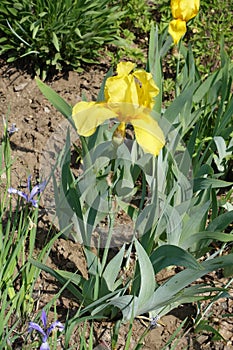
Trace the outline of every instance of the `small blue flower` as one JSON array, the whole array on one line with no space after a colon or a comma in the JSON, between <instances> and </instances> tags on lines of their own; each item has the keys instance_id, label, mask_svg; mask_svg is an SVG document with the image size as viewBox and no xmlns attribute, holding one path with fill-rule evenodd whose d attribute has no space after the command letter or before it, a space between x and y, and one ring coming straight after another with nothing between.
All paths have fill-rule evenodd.
<instances>
[{"instance_id":1,"label":"small blue flower","mask_svg":"<svg viewBox=\"0 0 233 350\"><path fill-rule=\"evenodd\" d=\"M35 330L40 333L42 339L42 343L40 347L40 350L51 350L47 341L50 334L55 328L58 328L60 332L64 330L64 326L58 321L53 322L50 327L47 328L47 318L46 313L43 309L42 312L41 319L43 324L43 328L39 325L38 324L33 322L29 322L29 325L28 332Z\"/></svg>"},{"instance_id":2,"label":"small blue flower","mask_svg":"<svg viewBox=\"0 0 233 350\"><path fill-rule=\"evenodd\" d=\"M158 315L156 316L151 318L150 323L150 330L154 329L154 328L158 327L159 323L158 325L158 322L160 318Z\"/></svg>"},{"instance_id":3,"label":"small blue flower","mask_svg":"<svg viewBox=\"0 0 233 350\"><path fill-rule=\"evenodd\" d=\"M27 181L27 193L24 192L11 187L8 189L8 193L11 194L16 194L21 197L25 199L27 203L31 203L34 207L38 207L38 200L35 200L34 198L35 196L40 194L43 190L44 191L46 185L46 181L44 181L40 184L38 184L31 189L31 175L29 175Z\"/></svg>"},{"instance_id":4,"label":"small blue flower","mask_svg":"<svg viewBox=\"0 0 233 350\"><path fill-rule=\"evenodd\" d=\"M16 128L16 124L14 122L7 130L9 136L13 135L14 133L18 132L18 130L20 129Z\"/></svg>"}]
</instances>

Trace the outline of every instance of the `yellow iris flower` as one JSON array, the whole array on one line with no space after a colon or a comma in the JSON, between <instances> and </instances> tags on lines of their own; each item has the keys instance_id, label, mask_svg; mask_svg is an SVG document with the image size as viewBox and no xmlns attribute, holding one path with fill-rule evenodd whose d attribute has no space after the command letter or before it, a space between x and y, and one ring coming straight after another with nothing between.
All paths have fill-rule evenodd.
<instances>
[{"instance_id":1,"label":"yellow iris flower","mask_svg":"<svg viewBox=\"0 0 233 350\"><path fill-rule=\"evenodd\" d=\"M170 22L168 32L169 30L169 33L172 37L175 44L177 44L181 38L186 32L187 31L186 24L189 20L196 16L199 10L200 4L200 0L171 0L171 5L172 15L174 19Z\"/></svg>"},{"instance_id":2,"label":"yellow iris flower","mask_svg":"<svg viewBox=\"0 0 233 350\"><path fill-rule=\"evenodd\" d=\"M150 114L154 104L154 97L160 92L154 82L151 74L141 70L131 71L135 68L135 64L131 62L122 62L117 65L117 75L107 79L105 87L105 101L101 102L79 102L73 108L72 116L78 133L83 136L89 136L93 134L98 126L107 120L113 118L117 118L120 123L113 135L113 139L122 142L125 136L125 128L127 123L133 124L136 139L138 143L146 153L150 153L154 155L158 155L165 142L164 134L156 121L152 118Z\"/></svg>"}]
</instances>

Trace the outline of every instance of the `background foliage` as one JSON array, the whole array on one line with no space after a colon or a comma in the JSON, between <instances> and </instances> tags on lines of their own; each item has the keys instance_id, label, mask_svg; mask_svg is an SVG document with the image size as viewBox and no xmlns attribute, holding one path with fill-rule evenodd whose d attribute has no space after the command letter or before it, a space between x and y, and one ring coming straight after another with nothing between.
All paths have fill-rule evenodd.
<instances>
[{"instance_id":1,"label":"background foliage","mask_svg":"<svg viewBox=\"0 0 233 350\"><path fill-rule=\"evenodd\" d=\"M56 1L48 0L36 0L32 1L24 0L20 1L8 0L2 0L0 6L0 40L1 46L0 55L4 54L9 63L18 59L30 59L30 66L40 74L47 71L52 68L59 70L68 65L75 69L80 66L80 62L92 62L96 61L99 49L108 43L117 43L120 39L117 35L117 20L123 15L118 5L113 6L109 6L109 0L97 0L93 1L87 0L60 0Z\"/></svg>"},{"instance_id":2,"label":"background foliage","mask_svg":"<svg viewBox=\"0 0 233 350\"><path fill-rule=\"evenodd\" d=\"M26 0L19 1L9 0L2 0L0 6L0 54L10 62L18 60L22 63L28 62L34 72L45 77L48 71L53 72L68 66L77 69L82 63L99 62L99 53L103 52L116 62L125 57L145 63L145 53L147 49L148 37L152 23L158 25L161 32L167 27L171 17L169 0L147 1L132 0L124 1L97 0L93 1L85 0L47 1L37 0L32 1ZM221 0L221 9L218 1L202 0L199 15L188 24L188 31L183 41L194 46L193 52L200 71L206 73L216 68L220 58L220 37L224 35L225 49L231 58L233 54L232 35L232 20L233 12L231 0ZM176 63L176 58L170 49L170 54L167 58L165 66L167 89L172 83L168 76L173 76Z\"/></svg>"}]
</instances>

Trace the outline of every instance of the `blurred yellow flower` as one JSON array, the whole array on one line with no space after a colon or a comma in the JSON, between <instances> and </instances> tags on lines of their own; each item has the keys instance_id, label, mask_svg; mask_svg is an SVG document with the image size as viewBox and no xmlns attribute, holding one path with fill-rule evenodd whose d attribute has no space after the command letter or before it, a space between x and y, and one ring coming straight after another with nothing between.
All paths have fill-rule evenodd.
<instances>
[{"instance_id":1,"label":"blurred yellow flower","mask_svg":"<svg viewBox=\"0 0 233 350\"><path fill-rule=\"evenodd\" d=\"M83 136L89 136L93 134L98 126L107 120L113 118L117 118L120 123L113 135L113 139L119 143L123 142L125 135L125 128L127 123L133 124L136 139L138 143L146 153L150 153L157 156L165 142L164 134L156 121L150 115L154 105L154 97L160 92L153 80L151 73L141 70L131 71L135 68L135 64L131 62L122 62L117 65L117 75L107 79L105 87L105 101L101 102L79 102L73 108L72 116L78 133Z\"/></svg>"},{"instance_id":2,"label":"blurred yellow flower","mask_svg":"<svg viewBox=\"0 0 233 350\"><path fill-rule=\"evenodd\" d=\"M199 10L200 4L200 0L171 0L171 5L172 15L174 19L170 22L168 32L169 30L169 33L172 37L175 44L177 44L181 38L186 32L187 28L186 27L186 22L187 22L191 19L196 16Z\"/></svg>"}]
</instances>

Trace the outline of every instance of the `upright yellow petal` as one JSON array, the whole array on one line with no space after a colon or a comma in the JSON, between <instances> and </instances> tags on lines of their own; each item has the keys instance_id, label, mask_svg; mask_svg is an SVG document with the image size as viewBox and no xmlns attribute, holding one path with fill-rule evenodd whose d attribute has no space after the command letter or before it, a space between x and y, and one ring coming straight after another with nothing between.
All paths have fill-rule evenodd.
<instances>
[{"instance_id":1,"label":"upright yellow petal","mask_svg":"<svg viewBox=\"0 0 233 350\"><path fill-rule=\"evenodd\" d=\"M137 90L134 78L132 74L128 75L111 77L107 79L105 86L105 99L107 103L119 103L123 102L128 103L138 104L138 97Z\"/></svg>"},{"instance_id":2,"label":"upright yellow petal","mask_svg":"<svg viewBox=\"0 0 233 350\"><path fill-rule=\"evenodd\" d=\"M175 19L170 22L169 25L168 31L171 36L172 36L174 43L174 44L178 44L178 43L182 37L186 32L187 28L186 27L186 22L180 19Z\"/></svg>"},{"instance_id":3,"label":"upright yellow petal","mask_svg":"<svg viewBox=\"0 0 233 350\"><path fill-rule=\"evenodd\" d=\"M136 83L138 96L139 105L148 108L152 110L154 105L154 97L158 95L159 91L159 90L154 81L151 73L149 73L143 70L138 70L133 73L133 75L138 81L138 83Z\"/></svg>"},{"instance_id":4,"label":"upright yellow petal","mask_svg":"<svg viewBox=\"0 0 233 350\"><path fill-rule=\"evenodd\" d=\"M107 103L113 103L117 102L119 103L123 102L128 103L138 104L138 97L136 85L135 81L132 74L129 73L134 69L136 65L131 62L120 62L117 66L117 71L118 75L113 77L108 78L105 85L105 98Z\"/></svg>"},{"instance_id":5,"label":"upright yellow petal","mask_svg":"<svg viewBox=\"0 0 233 350\"><path fill-rule=\"evenodd\" d=\"M113 118L117 116L115 112L105 107L104 103L88 102L83 101L76 104L73 108L72 115L78 134L84 136L88 136L92 135L95 131L97 126L98 126L107 120Z\"/></svg>"},{"instance_id":6,"label":"upright yellow petal","mask_svg":"<svg viewBox=\"0 0 233 350\"><path fill-rule=\"evenodd\" d=\"M130 75L128 74L135 68L136 64L131 62L120 62L117 66L117 72L118 76Z\"/></svg>"},{"instance_id":7,"label":"upright yellow petal","mask_svg":"<svg viewBox=\"0 0 233 350\"><path fill-rule=\"evenodd\" d=\"M143 110L145 111L141 111L137 118L131 119L131 124L133 125L137 142L141 146L145 153L150 153L155 156L157 156L163 147L165 143L165 140L163 132L156 121L149 115L148 110Z\"/></svg>"}]
</instances>

